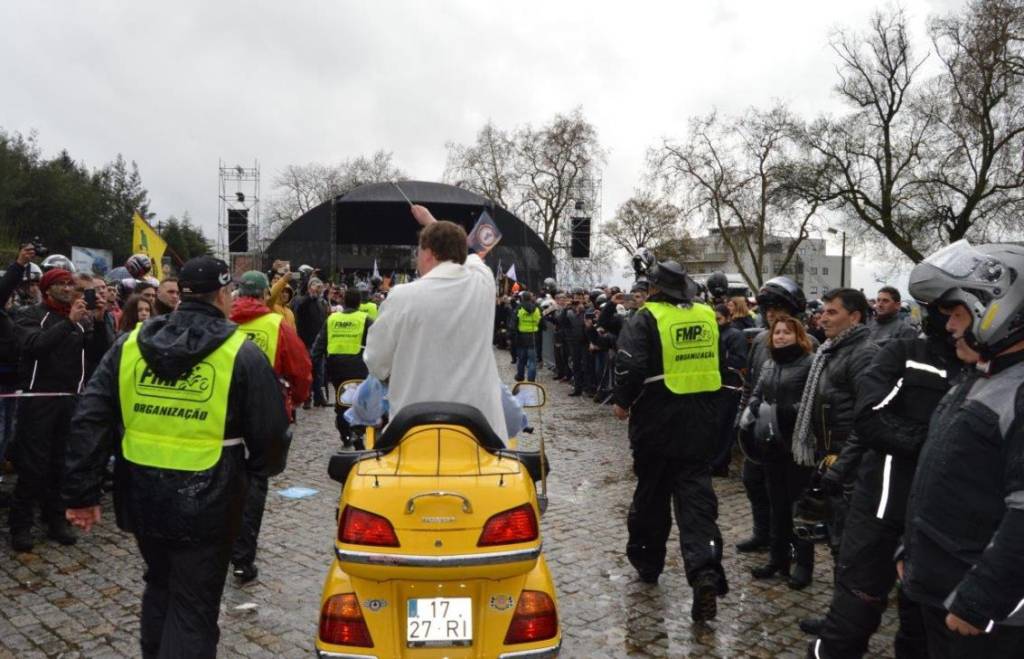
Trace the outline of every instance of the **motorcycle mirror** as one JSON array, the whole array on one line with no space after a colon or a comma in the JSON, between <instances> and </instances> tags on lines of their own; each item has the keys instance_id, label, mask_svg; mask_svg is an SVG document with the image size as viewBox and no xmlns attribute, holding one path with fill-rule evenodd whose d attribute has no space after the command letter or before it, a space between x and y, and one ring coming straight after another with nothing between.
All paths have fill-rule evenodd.
<instances>
[{"instance_id":1,"label":"motorcycle mirror","mask_svg":"<svg viewBox=\"0 0 1024 659\"><path fill-rule=\"evenodd\" d=\"M524 409L543 407L546 403L546 392L543 386L535 383L525 382L514 384L512 394Z\"/></svg>"},{"instance_id":2,"label":"motorcycle mirror","mask_svg":"<svg viewBox=\"0 0 1024 659\"><path fill-rule=\"evenodd\" d=\"M354 380L348 380L340 383L336 390L336 404L340 407L351 407L355 402L356 394L358 387L363 381L361 378Z\"/></svg>"}]
</instances>

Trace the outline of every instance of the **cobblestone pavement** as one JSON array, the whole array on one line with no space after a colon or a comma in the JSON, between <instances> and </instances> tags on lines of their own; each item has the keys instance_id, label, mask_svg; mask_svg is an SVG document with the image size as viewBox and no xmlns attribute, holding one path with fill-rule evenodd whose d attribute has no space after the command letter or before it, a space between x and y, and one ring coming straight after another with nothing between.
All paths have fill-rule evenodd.
<instances>
[{"instance_id":1,"label":"cobblestone pavement","mask_svg":"<svg viewBox=\"0 0 1024 659\"><path fill-rule=\"evenodd\" d=\"M633 485L624 427L611 416L610 407L567 396L566 386L551 382L546 371L540 376L550 393L542 424L548 443L552 465L550 506L542 522L545 550L558 587L566 657L803 656L807 638L796 628L799 618L822 614L829 604L831 561L819 546L814 584L803 592L789 591L782 582L754 582L748 570L766 559L764 555L738 555L732 545L749 532L748 506L738 476L714 480L720 503L720 523L726 542L725 566L732 591L720 602L718 620L708 625L693 625L689 619L691 595L683 574L674 531L666 571L657 587L639 583L624 557L626 512ZM319 409L301 413L286 473L272 481L260 543L258 581L239 588L229 576L222 607L220 657L311 657L321 586L331 557L338 486L326 477L327 457L338 447L331 410ZM5 524L0 533L0 657L136 657L142 562L131 537L116 530L107 505L101 525L70 549L45 541L39 528L35 553L17 555L10 550ZM871 641L872 656L890 656L895 613L890 605L882 631ZM276 492L292 485L318 489L312 498L289 500ZM505 380L512 381L507 352L496 355Z\"/></svg>"}]
</instances>

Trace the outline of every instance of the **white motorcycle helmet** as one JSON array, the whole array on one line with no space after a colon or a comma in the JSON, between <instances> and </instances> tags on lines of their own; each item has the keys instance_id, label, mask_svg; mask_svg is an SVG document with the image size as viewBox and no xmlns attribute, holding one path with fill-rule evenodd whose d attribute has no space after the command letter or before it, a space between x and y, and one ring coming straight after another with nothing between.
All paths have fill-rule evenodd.
<instances>
[{"instance_id":1,"label":"white motorcycle helmet","mask_svg":"<svg viewBox=\"0 0 1024 659\"><path fill-rule=\"evenodd\" d=\"M973 324L964 336L968 345L986 359L990 359L1014 344L1024 340L1024 246L1012 244L989 244L973 246L966 240L960 240L938 251L914 267L910 275L909 290L912 296L921 303L942 306L963 305L973 317Z\"/></svg>"}]
</instances>

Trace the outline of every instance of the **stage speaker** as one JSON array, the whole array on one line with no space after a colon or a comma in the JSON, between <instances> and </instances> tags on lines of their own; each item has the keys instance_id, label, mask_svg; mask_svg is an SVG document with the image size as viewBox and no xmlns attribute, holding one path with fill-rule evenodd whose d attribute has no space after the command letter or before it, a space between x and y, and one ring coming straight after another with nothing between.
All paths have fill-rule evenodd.
<instances>
[{"instance_id":1,"label":"stage speaker","mask_svg":"<svg viewBox=\"0 0 1024 659\"><path fill-rule=\"evenodd\" d=\"M248 252L248 209L228 209L228 252Z\"/></svg>"},{"instance_id":2,"label":"stage speaker","mask_svg":"<svg viewBox=\"0 0 1024 659\"><path fill-rule=\"evenodd\" d=\"M590 257L591 217L571 217L571 256L574 258L586 258Z\"/></svg>"}]
</instances>

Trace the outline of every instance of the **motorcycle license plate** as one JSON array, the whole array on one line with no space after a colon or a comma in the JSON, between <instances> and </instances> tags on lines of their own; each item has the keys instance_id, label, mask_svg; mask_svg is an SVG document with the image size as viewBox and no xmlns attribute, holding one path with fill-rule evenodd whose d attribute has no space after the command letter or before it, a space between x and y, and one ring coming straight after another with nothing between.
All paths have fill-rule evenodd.
<instances>
[{"instance_id":1,"label":"motorcycle license plate","mask_svg":"<svg viewBox=\"0 0 1024 659\"><path fill-rule=\"evenodd\" d=\"M464 646L471 645L472 637L472 598L416 598L407 601L407 643L409 647L450 646Z\"/></svg>"}]
</instances>

